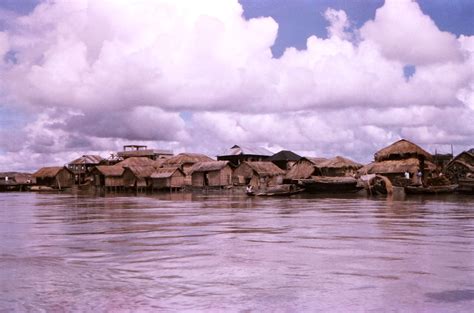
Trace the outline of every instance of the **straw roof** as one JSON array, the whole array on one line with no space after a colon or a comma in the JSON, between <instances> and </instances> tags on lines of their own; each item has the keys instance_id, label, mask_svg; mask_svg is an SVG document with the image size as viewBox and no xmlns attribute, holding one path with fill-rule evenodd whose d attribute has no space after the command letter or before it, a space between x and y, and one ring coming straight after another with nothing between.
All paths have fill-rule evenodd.
<instances>
[{"instance_id":1,"label":"straw roof","mask_svg":"<svg viewBox=\"0 0 474 313\"><path fill-rule=\"evenodd\" d=\"M286 171L284 171L277 166L271 162L264 162L261 161L257 162L245 162L241 164L246 164L256 172L259 176L264 176L262 177L269 176L284 175Z\"/></svg>"},{"instance_id":2,"label":"straw roof","mask_svg":"<svg viewBox=\"0 0 474 313\"><path fill-rule=\"evenodd\" d=\"M162 163L162 161L157 161L150 159L146 157L130 157L116 164L122 167L137 166L152 166L159 167Z\"/></svg>"},{"instance_id":3,"label":"straw roof","mask_svg":"<svg viewBox=\"0 0 474 313\"><path fill-rule=\"evenodd\" d=\"M206 162L199 162L193 165L189 172L191 174L195 172L203 172L218 171L222 169L229 164L229 161L208 161Z\"/></svg>"},{"instance_id":4,"label":"straw roof","mask_svg":"<svg viewBox=\"0 0 474 313\"><path fill-rule=\"evenodd\" d=\"M96 166L95 169L96 169L102 174L105 176L109 177L112 176L120 176L123 174L124 170L125 169L121 166L117 165L110 166L104 165L100 165L102 166Z\"/></svg>"},{"instance_id":5,"label":"straw roof","mask_svg":"<svg viewBox=\"0 0 474 313\"><path fill-rule=\"evenodd\" d=\"M415 173L419 170L420 162L417 158L408 158L410 159L396 160L387 160L379 162L373 162L361 168L358 173L362 175L369 174L382 174L399 173L403 173L407 171L411 173ZM425 161L425 166L430 170L435 170L436 166L432 163L428 161Z\"/></svg>"},{"instance_id":6,"label":"straw roof","mask_svg":"<svg viewBox=\"0 0 474 313\"><path fill-rule=\"evenodd\" d=\"M308 160L311 163L317 167L321 166L319 165L327 161L329 160L327 158L317 157L303 157L302 159L301 157L301 162L304 158L304 160Z\"/></svg>"},{"instance_id":7,"label":"straw roof","mask_svg":"<svg viewBox=\"0 0 474 313\"><path fill-rule=\"evenodd\" d=\"M157 179L160 178L168 178L170 177L177 171L181 172L184 177L184 173L177 167L166 167L164 168L159 168L154 171L151 175L150 177L153 178Z\"/></svg>"},{"instance_id":8,"label":"straw roof","mask_svg":"<svg viewBox=\"0 0 474 313\"><path fill-rule=\"evenodd\" d=\"M33 177L55 177L61 170L65 169L69 171L69 170L64 167L43 167L33 174Z\"/></svg>"},{"instance_id":9,"label":"straw roof","mask_svg":"<svg viewBox=\"0 0 474 313\"><path fill-rule=\"evenodd\" d=\"M125 167L125 170L130 170L136 178L146 178L151 176L156 170L156 168L152 165L142 165L144 166L138 165L131 165L133 166L129 166Z\"/></svg>"},{"instance_id":10,"label":"straw roof","mask_svg":"<svg viewBox=\"0 0 474 313\"><path fill-rule=\"evenodd\" d=\"M376 162L393 159L397 159L416 158L419 156L423 156L428 160L432 160L432 155L423 149L419 146L405 139L402 139L382 149L375 153L374 157Z\"/></svg>"},{"instance_id":11,"label":"straw roof","mask_svg":"<svg viewBox=\"0 0 474 313\"><path fill-rule=\"evenodd\" d=\"M181 153L177 155L164 160L163 165L164 166L173 166L177 165L177 166L185 164L192 164L200 162L213 161L213 159L203 154L191 153Z\"/></svg>"},{"instance_id":12,"label":"straw roof","mask_svg":"<svg viewBox=\"0 0 474 313\"><path fill-rule=\"evenodd\" d=\"M302 157L289 150L283 150L271 156L268 160L271 161L298 161Z\"/></svg>"},{"instance_id":13,"label":"straw roof","mask_svg":"<svg viewBox=\"0 0 474 313\"><path fill-rule=\"evenodd\" d=\"M91 164L98 164L104 159L99 155L84 155L72 161L68 164L74 165Z\"/></svg>"},{"instance_id":14,"label":"straw roof","mask_svg":"<svg viewBox=\"0 0 474 313\"><path fill-rule=\"evenodd\" d=\"M347 168L358 169L362 167L364 165L355 162L347 158L342 157L340 156L336 156L336 157L320 162L317 166L317 167L322 168Z\"/></svg>"},{"instance_id":15,"label":"straw roof","mask_svg":"<svg viewBox=\"0 0 474 313\"><path fill-rule=\"evenodd\" d=\"M464 151L458 155L452 160L448 163L447 167L451 167L454 164L460 164L468 169L470 172L474 172L474 153L470 153L470 151Z\"/></svg>"},{"instance_id":16,"label":"straw roof","mask_svg":"<svg viewBox=\"0 0 474 313\"><path fill-rule=\"evenodd\" d=\"M244 155L248 155L267 156L272 156L274 153L262 147L255 147L245 146L235 145L229 149L220 156Z\"/></svg>"}]
</instances>

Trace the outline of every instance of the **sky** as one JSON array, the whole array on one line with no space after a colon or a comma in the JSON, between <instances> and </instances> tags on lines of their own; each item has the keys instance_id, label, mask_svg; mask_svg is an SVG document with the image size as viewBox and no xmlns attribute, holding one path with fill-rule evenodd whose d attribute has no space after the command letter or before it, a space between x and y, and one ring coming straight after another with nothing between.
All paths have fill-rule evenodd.
<instances>
[{"instance_id":1,"label":"sky","mask_svg":"<svg viewBox=\"0 0 474 313\"><path fill-rule=\"evenodd\" d=\"M449 153L453 145L455 154L474 146L474 2L469 0L354 0L350 1L336 0L212 0L190 1L158 0L0 0L0 171L12 170L31 171L43 166L62 165L84 154L99 154L106 157L126 144L144 144L151 148L203 153L216 156L235 144L266 147L274 153L286 148L302 155L327 157L342 155L364 163L370 162L377 150L401 138L413 141L431 152Z\"/></svg>"}]
</instances>

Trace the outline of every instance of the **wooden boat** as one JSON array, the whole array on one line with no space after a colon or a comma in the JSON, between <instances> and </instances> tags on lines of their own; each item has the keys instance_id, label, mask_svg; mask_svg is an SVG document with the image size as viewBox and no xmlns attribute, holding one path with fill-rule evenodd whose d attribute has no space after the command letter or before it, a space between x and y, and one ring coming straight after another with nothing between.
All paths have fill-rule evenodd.
<instances>
[{"instance_id":1,"label":"wooden boat","mask_svg":"<svg viewBox=\"0 0 474 313\"><path fill-rule=\"evenodd\" d=\"M447 193L451 193L455 191L458 187L457 183L452 185L432 186L406 186L404 189L406 194L432 194Z\"/></svg>"},{"instance_id":2,"label":"wooden boat","mask_svg":"<svg viewBox=\"0 0 474 313\"><path fill-rule=\"evenodd\" d=\"M289 196L300 193L305 189L303 188L299 188L297 185L293 184L284 184L286 185L281 185L269 188L264 191L248 191L245 193L249 196Z\"/></svg>"},{"instance_id":3,"label":"wooden boat","mask_svg":"<svg viewBox=\"0 0 474 313\"><path fill-rule=\"evenodd\" d=\"M358 183L357 179L350 177L340 177L318 176L313 176L309 179L298 180L304 186L306 191L310 193L354 193L359 191L365 187Z\"/></svg>"},{"instance_id":4,"label":"wooden boat","mask_svg":"<svg viewBox=\"0 0 474 313\"><path fill-rule=\"evenodd\" d=\"M474 194L474 178L462 178L464 179L459 179L458 182L459 187L458 187L457 191L464 193Z\"/></svg>"}]
</instances>

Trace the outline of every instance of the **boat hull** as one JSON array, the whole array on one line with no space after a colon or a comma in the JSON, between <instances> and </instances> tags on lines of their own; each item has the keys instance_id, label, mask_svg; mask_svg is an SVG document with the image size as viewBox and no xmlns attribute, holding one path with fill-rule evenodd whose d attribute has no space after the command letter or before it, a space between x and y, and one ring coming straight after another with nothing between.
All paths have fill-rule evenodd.
<instances>
[{"instance_id":1,"label":"boat hull","mask_svg":"<svg viewBox=\"0 0 474 313\"><path fill-rule=\"evenodd\" d=\"M437 186L431 186L427 187L419 186L406 186L405 189L405 193L410 194L433 194L450 193L455 192L458 187L458 185L454 184L455 185Z\"/></svg>"}]
</instances>

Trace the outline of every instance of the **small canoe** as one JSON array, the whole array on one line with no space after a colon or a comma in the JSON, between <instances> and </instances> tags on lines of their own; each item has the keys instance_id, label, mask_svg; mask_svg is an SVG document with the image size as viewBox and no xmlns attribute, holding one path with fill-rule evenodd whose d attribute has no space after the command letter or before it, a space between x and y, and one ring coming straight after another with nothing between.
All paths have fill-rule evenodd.
<instances>
[{"instance_id":1,"label":"small canoe","mask_svg":"<svg viewBox=\"0 0 474 313\"><path fill-rule=\"evenodd\" d=\"M297 185L293 184L285 184L283 185L276 186L266 189L268 190L262 191L252 191L245 193L249 196L289 196L300 193L305 189L303 188L299 188Z\"/></svg>"},{"instance_id":2,"label":"small canoe","mask_svg":"<svg viewBox=\"0 0 474 313\"><path fill-rule=\"evenodd\" d=\"M458 184L451 184L453 185L433 186L426 186L428 187L420 186L406 186L404 189L406 194L433 194L446 193L450 193L454 192L458 188Z\"/></svg>"}]
</instances>

